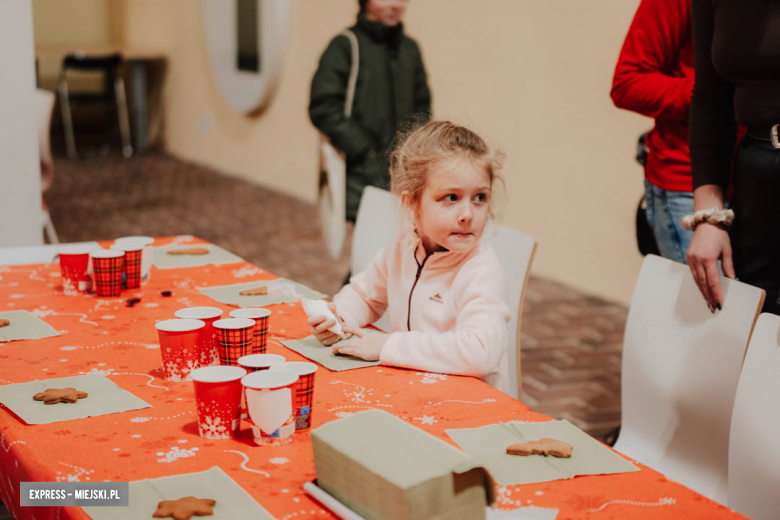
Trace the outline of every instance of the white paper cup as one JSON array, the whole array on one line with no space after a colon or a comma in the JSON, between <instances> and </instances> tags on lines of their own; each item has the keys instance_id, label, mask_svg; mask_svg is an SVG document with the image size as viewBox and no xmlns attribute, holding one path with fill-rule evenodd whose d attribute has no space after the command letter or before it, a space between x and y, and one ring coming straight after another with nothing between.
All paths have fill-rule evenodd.
<instances>
[{"instance_id":1,"label":"white paper cup","mask_svg":"<svg viewBox=\"0 0 780 520\"><path fill-rule=\"evenodd\" d=\"M252 372L268 369L273 366L285 363L285 359L283 356L274 354L249 354L238 359L238 365Z\"/></svg>"},{"instance_id":2,"label":"white paper cup","mask_svg":"<svg viewBox=\"0 0 780 520\"><path fill-rule=\"evenodd\" d=\"M255 443L259 445L276 445L289 443L292 439L295 429L295 423L293 409L293 387L298 379L297 375L287 372L257 371L243 377L241 381L243 385L249 418L253 425L253 432Z\"/></svg>"}]
</instances>

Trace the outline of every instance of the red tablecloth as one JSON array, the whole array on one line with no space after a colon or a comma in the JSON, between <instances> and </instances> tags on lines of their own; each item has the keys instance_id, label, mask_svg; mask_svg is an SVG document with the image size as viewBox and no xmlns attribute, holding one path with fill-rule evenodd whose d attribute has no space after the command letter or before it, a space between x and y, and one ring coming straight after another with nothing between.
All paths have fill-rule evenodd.
<instances>
[{"instance_id":1,"label":"red tablecloth","mask_svg":"<svg viewBox=\"0 0 780 520\"><path fill-rule=\"evenodd\" d=\"M93 296L63 296L58 264L0 267L0 311L29 310L63 334L54 338L0 343L0 385L98 372L151 404L152 408L46 425L28 425L0 406L0 497L18 519L88 518L81 508L19 508L19 481L131 481L199 471L218 465L278 519L332 516L302 491L302 484L315 478L309 431L296 433L293 443L278 447L255 447L247 422L238 440L213 441L198 437L192 383L168 383L163 378L155 321L172 317L175 310L190 306L213 306L233 310L199 293L194 287L264 280L276 277L248 263L153 271L150 284L138 290L125 290L120 299L98 299ZM351 413L371 409L383 409L450 443L444 429L472 427L513 420L542 421L550 419L474 378L431 374L379 366L337 373L322 368L317 372L312 420L315 427ZM497 491L497 506L505 510L529 505L559 509L558 520L581 518L618 519L745 518L644 466L639 472L606 476L589 476L547 483L501 487ZM293 361L304 359L280 344L280 340L302 338L309 334L305 315L298 304L271 305L269 352L281 354ZM125 299L137 296L142 300L132 308L125 306ZM172 290L172 297L162 297L162 290ZM156 246L171 240L159 239Z\"/></svg>"}]
</instances>

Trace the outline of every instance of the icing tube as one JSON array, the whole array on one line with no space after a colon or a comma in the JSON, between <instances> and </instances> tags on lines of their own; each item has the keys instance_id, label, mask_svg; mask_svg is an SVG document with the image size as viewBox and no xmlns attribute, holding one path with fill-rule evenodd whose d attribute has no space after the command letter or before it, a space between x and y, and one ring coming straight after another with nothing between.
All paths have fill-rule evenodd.
<instances>
[{"instance_id":1,"label":"icing tube","mask_svg":"<svg viewBox=\"0 0 780 520\"><path fill-rule=\"evenodd\" d=\"M324 300L314 300L303 297L300 297L299 299L307 316L311 318L317 316L325 316L326 318L335 320L336 324L328 329L338 335L343 339L347 337L344 333L341 327L340 322L328 307L328 303Z\"/></svg>"}]
</instances>

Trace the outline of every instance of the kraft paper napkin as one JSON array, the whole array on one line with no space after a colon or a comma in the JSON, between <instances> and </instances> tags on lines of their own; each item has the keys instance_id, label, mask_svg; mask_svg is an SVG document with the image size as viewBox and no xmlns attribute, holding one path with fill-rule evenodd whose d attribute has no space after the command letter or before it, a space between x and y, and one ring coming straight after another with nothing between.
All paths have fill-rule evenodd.
<instances>
[{"instance_id":1,"label":"kraft paper napkin","mask_svg":"<svg viewBox=\"0 0 780 520\"><path fill-rule=\"evenodd\" d=\"M149 404L117 385L106 377L96 374L40 380L0 386L0 402L12 411L28 424L43 424L103 415L152 407ZM77 403L60 403L49 405L34 400L33 396L50 388L67 388L72 387L89 394L87 398L79 399Z\"/></svg>"},{"instance_id":2,"label":"kraft paper napkin","mask_svg":"<svg viewBox=\"0 0 780 520\"><path fill-rule=\"evenodd\" d=\"M294 286L297 294L312 299L320 299L328 296L304 285L284 278L279 278L274 280L264 280L230 285L196 288L202 293L224 304L242 307L261 307L273 304L297 302L296 298L287 295L273 297L266 295L260 295L248 296L239 294L242 290L264 286L271 284L282 283L290 284Z\"/></svg>"},{"instance_id":3,"label":"kraft paper napkin","mask_svg":"<svg viewBox=\"0 0 780 520\"><path fill-rule=\"evenodd\" d=\"M47 323L27 311L21 310L16 311L0 312L0 319L8 319L12 324L0 328L0 343L18 340L38 339L57 336L61 334Z\"/></svg>"},{"instance_id":4,"label":"kraft paper napkin","mask_svg":"<svg viewBox=\"0 0 780 520\"><path fill-rule=\"evenodd\" d=\"M182 268L203 266L213 264L220 264L240 262L244 261L242 258L220 247L213 244L169 244L164 246L156 247L153 250L153 263L159 269L165 269ZM204 255L168 255L167 251L173 249L189 249L191 248L207 248L210 252Z\"/></svg>"},{"instance_id":5,"label":"kraft paper napkin","mask_svg":"<svg viewBox=\"0 0 780 520\"><path fill-rule=\"evenodd\" d=\"M158 506L158 502L165 500L175 500L187 496L212 499L216 501L212 516L204 517L215 520L253 519L260 520L274 520L273 516L259 504L239 485L217 466L205 471L130 482L129 487L130 499L128 507L83 507L84 511L94 520L133 520L147 518L151 519Z\"/></svg>"},{"instance_id":6,"label":"kraft paper napkin","mask_svg":"<svg viewBox=\"0 0 780 520\"><path fill-rule=\"evenodd\" d=\"M607 474L640 471L637 467L591 437L566 420L537 423L525 423L516 421L489 425L480 428L466 429L450 429L445 432L465 451L474 459L486 468L497 483L501 485L512 485L536 483L572 478L576 476ZM573 445L573 456L568 459L537 455L525 456L508 455L505 448L514 443L540 439L544 437L550 437Z\"/></svg>"},{"instance_id":7,"label":"kraft paper napkin","mask_svg":"<svg viewBox=\"0 0 780 520\"><path fill-rule=\"evenodd\" d=\"M342 371L378 365L381 361L367 361L350 356L331 354L330 347L322 345L313 335L300 340L292 340L282 341L283 345L333 371Z\"/></svg>"}]
</instances>

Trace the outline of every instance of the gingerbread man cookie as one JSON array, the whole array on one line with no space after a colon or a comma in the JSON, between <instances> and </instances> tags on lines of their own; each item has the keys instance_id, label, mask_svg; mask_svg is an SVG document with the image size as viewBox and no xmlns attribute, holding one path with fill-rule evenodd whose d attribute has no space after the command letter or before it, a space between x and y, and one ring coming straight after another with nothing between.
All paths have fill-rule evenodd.
<instances>
[{"instance_id":1,"label":"gingerbread man cookie","mask_svg":"<svg viewBox=\"0 0 780 520\"><path fill-rule=\"evenodd\" d=\"M60 402L71 403L75 403L80 399L88 397L88 393L69 387L70 388L55 389L57 388L48 389L43 392L38 393L33 396L33 399L37 401L44 401L44 404L55 404Z\"/></svg>"},{"instance_id":2,"label":"gingerbread man cookie","mask_svg":"<svg viewBox=\"0 0 780 520\"><path fill-rule=\"evenodd\" d=\"M206 255L211 251L207 248L200 248L171 249L167 251L167 254L172 255Z\"/></svg>"},{"instance_id":3,"label":"gingerbread man cookie","mask_svg":"<svg viewBox=\"0 0 780 520\"><path fill-rule=\"evenodd\" d=\"M261 286L259 287L247 289L240 291L240 295L250 296L257 295L268 295L268 290L267 286Z\"/></svg>"},{"instance_id":4,"label":"gingerbread man cookie","mask_svg":"<svg viewBox=\"0 0 780 520\"><path fill-rule=\"evenodd\" d=\"M0 327L2 327L9 326L11 322L9 321L11 320L4 319L0 319Z\"/></svg>"},{"instance_id":5,"label":"gingerbread man cookie","mask_svg":"<svg viewBox=\"0 0 780 520\"><path fill-rule=\"evenodd\" d=\"M152 515L153 518L173 518L176 520L188 520L195 516L209 516L213 515L213 508L216 504L216 501L212 499L202 499L191 496L187 496L176 500L172 500L162 501L158 503L158 509Z\"/></svg>"},{"instance_id":6,"label":"gingerbread man cookie","mask_svg":"<svg viewBox=\"0 0 780 520\"><path fill-rule=\"evenodd\" d=\"M548 437L546 437L538 440L512 444L506 448L506 454L525 456L536 454L548 456L549 455L561 458L570 458L573 452L573 448L570 444Z\"/></svg>"}]
</instances>

